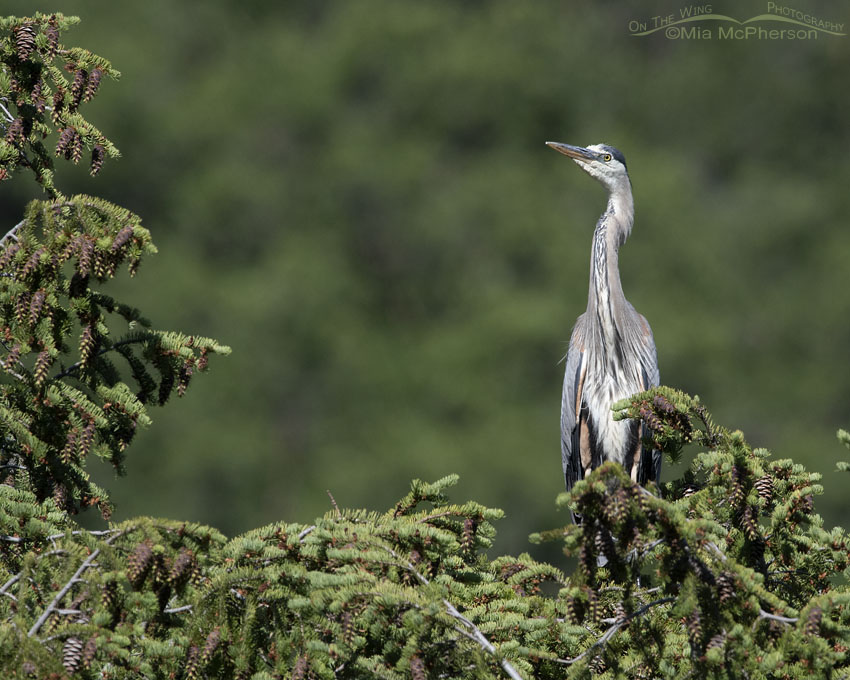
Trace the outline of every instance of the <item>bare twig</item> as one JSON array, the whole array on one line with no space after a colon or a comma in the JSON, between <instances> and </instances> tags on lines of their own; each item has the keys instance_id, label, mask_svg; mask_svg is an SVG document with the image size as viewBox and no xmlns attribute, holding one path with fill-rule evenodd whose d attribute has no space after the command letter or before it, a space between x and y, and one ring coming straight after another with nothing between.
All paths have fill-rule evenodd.
<instances>
[{"instance_id":1,"label":"bare twig","mask_svg":"<svg viewBox=\"0 0 850 680\"><path fill-rule=\"evenodd\" d=\"M2 103L0 103L0 108L5 115L8 122L12 123L15 119L6 106ZM3 101L9 101L4 98Z\"/></svg>"},{"instance_id":2,"label":"bare twig","mask_svg":"<svg viewBox=\"0 0 850 680\"><path fill-rule=\"evenodd\" d=\"M0 594L5 594L8 589L13 585L20 579L21 573L18 573L6 581L0 589Z\"/></svg>"},{"instance_id":3,"label":"bare twig","mask_svg":"<svg viewBox=\"0 0 850 680\"><path fill-rule=\"evenodd\" d=\"M787 624L792 624L797 622L799 618L793 617L786 617L770 613L760 608L759 617L762 618L778 621Z\"/></svg>"},{"instance_id":4,"label":"bare twig","mask_svg":"<svg viewBox=\"0 0 850 680\"><path fill-rule=\"evenodd\" d=\"M341 516L341 512L334 497L330 491L331 490L327 489L326 492L329 497L337 516Z\"/></svg>"},{"instance_id":5,"label":"bare twig","mask_svg":"<svg viewBox=\"0 0 850 680\"><path fill-rule=\"evenodd\" d=\"M299 533L298 538L298 542L302 542L305 537L314 530L316 529L316 525L313 525L306 528Z\"/></svg>"},{"instance_id":6,"label":"bare twig","mask_svg":"<svg viewBox=\"0 0 850 680\"><path fill-rule=\"evenodd\" d=\"M48 536L47 539L53 541L64 537L69 534L74 536L84 534L88 534L92 536L103 536L120 532L120 529L109 529L105 530L75 530L70 532L53 534Z\"/></svg>"},{"instance_id":7,"label":"bare twig","mask_svg":"<svg viewBox=\"0 0 850 680\"><path fill-rule=\"evenodd\" d=\"M17 240L16 232L26 223L26 220L22 220L5 234L0 240L0 247L4 246L8 239L12 239Z\"/></svg>"},{"instance_id":8,"label":"bare twig","mask_svg":"<svg viewBox=\"0 0 850 680\"><path fill-rule=\"evenodd\" d=\"M163 609L163 613L169 614L180 613L186 611L191 611L193 607L190 605L179 606L181 607Z\"/></svg>"}]
</instances>

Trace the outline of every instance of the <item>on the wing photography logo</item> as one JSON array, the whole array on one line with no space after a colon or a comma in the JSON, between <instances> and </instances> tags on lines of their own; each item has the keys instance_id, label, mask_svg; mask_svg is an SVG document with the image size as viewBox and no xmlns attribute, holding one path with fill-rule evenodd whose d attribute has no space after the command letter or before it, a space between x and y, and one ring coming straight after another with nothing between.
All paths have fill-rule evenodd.
<instances>
[{"instance_id":1,"label":"on the wing photography logo","mask_svg":"<svg viewBox=\"0 0 850 680\"><path fill-rule=\"evenodd\" d=\"M647 36L661 32L667 39L682 40L813 40L846 35L844 24L819 17L809 12L769 0L766 13L742 20L726 15L714 13L712 4L691 5L683 7L676 13L652 16L644 19L631 19L628 26L630 34L634 36Z\"/></svg>"}]
</instances>

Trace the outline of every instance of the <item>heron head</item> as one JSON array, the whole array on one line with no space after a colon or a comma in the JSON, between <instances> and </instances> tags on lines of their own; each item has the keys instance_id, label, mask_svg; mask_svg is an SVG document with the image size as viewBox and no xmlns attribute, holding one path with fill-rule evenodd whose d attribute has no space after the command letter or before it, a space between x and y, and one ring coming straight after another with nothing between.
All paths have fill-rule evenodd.
<instances>
[{"instance_id":1,"label":"heron head","mask_svg":"<svg viewBox=\"0 0 850 680\"><path fill-rule=\"evenodd\" d=\"M546 144L557 151L573 159L583 170L603 184L609 191L613 192L629 181L625 158L618 149L604 144L596 144L585 147L574 146L557 142L546 141Z\"/></svg>"}]
</instances>

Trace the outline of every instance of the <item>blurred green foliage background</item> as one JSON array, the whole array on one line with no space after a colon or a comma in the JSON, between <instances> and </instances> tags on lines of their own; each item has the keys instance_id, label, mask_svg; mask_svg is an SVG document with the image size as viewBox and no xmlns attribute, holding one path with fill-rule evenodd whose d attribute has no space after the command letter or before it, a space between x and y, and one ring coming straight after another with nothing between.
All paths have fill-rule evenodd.
<instances>
[{"instance_id":1,"label":"blurred green foliage background","mask_svg":"<svg viewBox=\"0 0 850 680\"><path fill-rule=\"evenodd\" d=\"M834 430L850 425L850 224L850 38L823 35L812 41L669 40L662 34L630 37L628 21L677 12L689 3L537 2L276 1L103 3L92 0L35 6L29 2L4 2L6 14L61 11L84 20L63 39L113 60L123 79L105 83L88 113L125 154L93 181L82 167L60 170L64 190L100 194L141 214L162 252L117 292L159 326L215 337L234 348L233 357L216 362L185 399L153 414L154 424L128 453L128 477L116 480L101 471L118 504L116 518L147 514L207 522L231 534L276 520L306 521L337 504L382 509L405 492L409 480L461 473L458 495L506 509L498 551L526 551L528 533L567 521L553 506L562 485L558 430L562 358L573 321L585 308L591 233L606 200L602 188L542 143L549 139L583 145L603 141L623 149L634 184L637 224L620 257L625 294L653 325L663 382L701 396L719 423L743 429L750 442L828 474L819 508L831 523L847 524L846 482L828 476L843 455ZM0 205L10 227L34 190L24 176L3 184ZM800 6L820 18L850 24L848 9L821 2ZM745 19L765 11L761 2L729 3L712 11Z\"/></svg>"}]
</instances>

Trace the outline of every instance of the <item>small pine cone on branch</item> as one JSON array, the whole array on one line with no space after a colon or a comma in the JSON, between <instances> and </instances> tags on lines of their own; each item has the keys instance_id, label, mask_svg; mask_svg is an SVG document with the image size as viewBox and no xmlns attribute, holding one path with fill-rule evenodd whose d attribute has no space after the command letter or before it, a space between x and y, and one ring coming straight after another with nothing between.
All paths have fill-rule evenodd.
<instances>
[{"instance_id":1,"label":"small pine cone on branch","mask_svg":"<svg viewBox=\"0 0 850 680\"><path fill-rule=\"evenodd\" d=\"M30 302L29 317L30 325L35 326L39 318L46 299L46 295L43 289L40 289L33 294Z\"/></svg>"},{"instance_id":2,"label":"small pine cone on branch","mask_svg":"<svg viewBox=\"0 0 850 680\"><path fill-rule=\"evenodd\" d=\"M66 435L66 442L60 454L60 458L66 465L74 460L77 448L77 440L79 431L75 428L71 428Z\"/></svg>"},{"instance_id":3,"label":"small pine cone on branch","mask_svg":"<svg viewBox=\"0 0 850 680\"><path fill-rule=\"evenodd\" d=\"M736 594L736 590L734 576L727 572L723 572L718 576L717 581L720 602L723 603L733 598Z\"/></svg>"},{"instance_id":4,"label":"small pine cone on branch","mask_svg":"<svg viewBox=\"0 0 850 680\"><path fill-rule=\"evenodd\" d=\"M118 231L110 247L110 252L116 254L129 242L133 235L133 225L127 224Z\"/></svg>"},{"instance_id":5,"label":"small pine cone on branch","mask_svg":"<svg viewBox=\"0 0 850 680\"><path fill-rule=\"evenodd\" d=\"M732 491L729 499L733 508L739 508L742 504L744 500L744 490L741 481L741 474L737 465L733 465L730 474L732 481Z\"/></svg>"},{"instance_id":6,"label":"small pine cone on branch","mask_svg":"<svg viewBox=\"0 0 850 680\"><path fill-rule=\"evenodd\" d=\"M818 634L820 629L820 625L822 618L822 608L815 606L810 611L805 624L804 629L805 634L809 636L814 636Z\"/></svg>"},{"instance_id":7,"label":"small pine cone on branch","mask_svg":"<svg viewBox=\"0 0 850 680\"><path fill-rule=\"evenodd\" d=\"M66 488L61 484L57 483L54 487L52 496L56 507L63 511L69 512L71 509L71 504L69 501L69 496Z\"/></svg>"},{"instance_id":8,"label":"small pine cone on branch","mask_svg":"<svg viewBox=\"0 0 850 680\"><path fill-rule=\"evenodd\" d=\"M22 61L27 61L30 55L36 48L35 33L32 24L27 23L17 26L13 29L15 48L18 58Z\"/></svg>"},{"instance_id":9,"label":"small pine cone on branch","mask_svg":"<svg viewBox=\"0 0 850 680\"><path fill-rule=\"evenodd\" d=\"M86 643L83 652L81 666L85 669L89 669L94 659L97 649L97 641L95 637L91 637Z\"/></svg>"},{"instance_id":10,"label":"small pine cone on branch","mask_svg":"<svg viewBox=\"0 0 850 680\"><path fill-rule=\"evenodd\" d=\"M468 517L464 519L463 525L463 529L461 537L461 547L464 552L469 552L474 547L475 537L477 529L477 522L473 519Z\"/></svg>"},{"instance_id":11,"label":"small pine cone on branch","mask_svg":"<svg viewBox=\"0 0 850 680\"><path fill-rule=\"evenodd\" d=\"M75 637L70 637L66 639L63 648L63 665L68 673L73 673L79 668L82 658L84 645L80 639Z\"/></svg>"},{"instance_id":12,"label":"small pine cone on branch","mask_svg":"<svg viewBox=\"0 0 850 680\"><path fill-rule=\"evenodd\" d=\"M71 88L71 103L70 107L72 111L77 109L85 93L88 75L84 69L78 69L75 73Z\"/></svg>"},{"instance_id":13,"label":"small pine cone on branch","mask_svg":"<svg viewBox=\"0 0 850 680\"><path fill-rule=\"evenodd\" d=\"M187 655L184 676L187 680L195 680L199 677L198 673L200 665L200 649L196 646L191 646Z\"/></svg>"},{"instance_id":14,"label":"small pine cone on branch","mask_svg":"<svg viewBox=\"0 0 850 680\"><path fill-rule=\"evenodd\" d=\"M178 373L178 379L177 386L178 396L182 397L187 389L194 371L194 359L188 358L181 367Z\"/></svg>"},{"instance_id":15,"label":"small pine cone on branch","mask_svg":"<svg viewBox=\"0 0 850 680\"><path fill-rule=\"evenodd\" d=\"M37 269L41 262L41 258L45 251L45 248L39 248L33 252L24 264L24 265L20 270L21 277L27 277Z\"/></svg>"},{"instance_id":16,"label":"small pine cone on branch","mask_svg":"<svg viewBox=\"0 0 850 680\"><path fill-rule=\"evenodd\" d=\"M94 418L91 416L83 429L79 438L79 445L78 449L80 457L85 458L91 449L96 432L96 423Z\"/></svg>"},{"instance_id":17,"label":"small pine cone on branch","mask_svg":"<svg viewBox=\"0 0 850 680\"><path fill-rule=\"evenodd\" d=\"M708 650L722 648L725 642L725 634L721 633L718 633L711 638L708 643L706 649Z\"/></svg>"},{"instance_id":18,"label":"small pine cone on branch","mask_svg":"<svg viewBox=\"0 0 850 680\"><path fill-rule=\"evenodd\" d=\"M103 73L101 69L96 67L88 75L84 96L84 101L88 102L94 97L100 84Z\"/></svg>"},{"instance_id":19,"label":"small pine cone on branch","mask_svg":"<svg viewBox=\"0 0 850 680\"><path fill-rule=\"evenodd\" d=\"M36 386L41 386L47 378L48 371L52 361L49 350L45 349L39 353L34 366L33 374Z\"/></svg>"},{"instance_id":20,"label":"small pine cone on branch","mask_svg":"<svg viewBox=\"0 0 850 680\"><path fill-rule=\"evenodd\" d=\"M128 579L135 589L140 588L148 574L153 562L153 552L149 542L143 542L138 544L127 560L127 575Z\"/></svg>"},{"instance_id":21,"label":"small pine cone on branch","mask_svg":"<svg viewBox=\"0 0 850 680\"><path fill-rule=\"evenodd\" d=\"M8 143L13 144L17 142L23 144L25 140L23 122L21 118L15 118L9 125L5 135L5 139Z\"/></svg>"},{"instance_id":22,"label":"small pine cone on branch","mask_svg":"<svg viewBox=\"0 0 850 680\"><path fill-rule=\"evenodd\" d=\"M40 79L33 87L31 93L31 97L33 105L39 114L43 114L46 109L46 104L44 98L41 96L42 92L42 83Z\"/></svg>"},{"instance_id":23,"label":"small pine cone on branch","mask_svg":"<svg viewBox=\"0 0 850 680\"><path fill-rule=\"evenodd\" d=\"M353 639L354 635L354 629L352 617L350 612L346 610L343 613L341 618L342 640L344 644L349 645Z\"/></svg>"},{"instance_id":24,"label":"small pine cone on branch","mask_svg":"<svg viewBox=\"0 0 850 680\"><path fill-rule=\"evenodd\" d=\"M292 677L291 675L292 680L303 680L306 676L309 669L308 664L308 657L304 654L300 654L293 668Z\"/></svg>"},{"instance_id":25,"label":"small pine cone on branch","mask_svg":"<svg viewBox=\"0 0 850 680\"><path fill-rule=\"evenodd\" d=\"M18 362L20 358L21 350L21 344L16 344L9 352L5 360L3 365L4 369L8 372L12 371Z\"/></svg>"},{"instance_id":26,"label":"small pine cone on branch","mask_svg":"<svg viewBox=\"0 0 850 680\"><path fill-rule=\"evenodd\" d=\"M87 235L81 238L79 250L79 258L78 271L81 277L87 277L90 271L95 248L95 243L93 239Z\"/></svg>"},{"instance_id":27,"label":"small pine cone on branch","mask_svg":"<svg viewBox=\"0 0 850 680\"><path fill-rule=\"evenodd\" d=\"M702 633L701 619L699 607L695 607L692 613L687 618L686 624L691 641L694 645L698 644L700 638Z\"/></svg>"},{"instance_id":28,"label":"small pine cone on branch","mask_svg":"<svg viewBox=\"0 0 850 680\"><path fill-rule=\"evenodd\" d=\"M757 490L759 497L768 503L772 500L774 487L773 480L770 475L765 475L758 479L754 484Z\"/></svg>"},{"instance_id":29,"label":"small pine cone on branch","mask_svg":"<svg viewBox=\"0 0 850 680\"><path fill-rule=\"evenodd\" d=\"M15 301L15 314L14 316L15 320L18 324L22 324L24 319L28 315L30 300L30 296L28 292L23 292L18 295Z\"/></svg>"},{"instance_id":30,"label":"small pine cone on branch","mask_svg":"<svg viewBox=\"0 0 850 680\"><path fill-rule=\"evenodd\" d=\"M427 677L424 662L419 656L415 655L410 659L410 666L411 676L413 680L426 680Z\"/></svg>"},{"instance_id":31,"label":"small pine cone on branch","mask_svg":"<svg viewBox=\"0 0 850 680\"><path fill-rule=\"evenodd\" d=\"M653 399L653 404L656 409L669 415L675 413L675 407L671 404L667 398L662 395L656 395Z\"/></svg>"},{"instance_id":32,"label":"small pine cone on branch","mask_svg":"<svg viewBox=\"0 0 850 680\"><path fill-rule=\"evenodd\" d=\"M47 28L45 30L45 34L47 38L47 57L51 59L56 55L59 43L59 30L55 23L55 14L51 18L52 22L48 24Z\"/></svg>"},{"instance_id":33,"label":"small pine cone on branch","mask_svg":"<svg viewBox=\"0 0 850 680\"><path fill-rule=\"evenodd\" d=\"M54 93L52 100L52 105L51 118L54 125L58 127L62 112L65 106L65 90L60 85Z\"/></svg>"},{"instance_id":34,"label":"small pine cone on branch","mask_svg":"<svg viewBox=\"0 0 850 680\"><path fill-rule=\"evenodd\" d=\"M104 608L112 612L117 608L119 604L120 592L118 583L114 580L109 580L104 583L101 595L101 603Z\"/></svg>"},{"instance_id":35,"label":"small pine cone on branch","mask_svg":"<svg viewBox=\"0 0 850 680\"><path fill-rule=\"evenodd\" d=\"M758 529L757 516L752 506L747 505L744 509L741 515L741 524L748 538L752 541L757 541L760 537Z\"/></svg>"},{"instance_id":36,"label":"small pine cone on branch","mask_svg":"<svg viewBox=\"0 0 850 680\"><path fill-rule=\"evenodd\" d=\"M70 158L73 143L77 136L77 132L71 125L62 129L59 135L55 151L57 156L65 156L66 158Z\"/></svg>"},{"instance_id":37,"label":"small pine cone on branch","mask_svg":"<svg viewBox=\"0 0 850 680\"><path fill-rule=\"evenodd\" d=\"M196 564L195 558L191 550L185 548L181 548L180 552L173 562L166 581L171 585L177 585L186 582L191 576Z\"/></svg>"},{"instance_id":38,"label":"small pine cone on branch","mask_svg":"<svg viewBox=\"0 0 850 680\"><path fill-rule=\"evenodd\" d=\"M80 339L79 349L80 355L80 360L82 365L86 364L96 343L95 344L94 326L91 324L87 324L83 330Z\"/></svg>"},{"instance_id":39,"label":"small pine cone on branch","mask_svg":"<svg viewBox=\"0 0 850 680\"><path fill-rule=\"evenodd\" d=\"M99 173L103 165L105 158L105 151L103 145L97 144L92 148L92 152L90 168L90 175L95 176Z\"/></svg>"},{"instance_id":40,"label":"small pine cone on branch","mask_svg":"<svg viewBox=\"0 0 850 680\"><path fill-rule=\"evenodd\" d=\"M73 142L71 146L71 160L76 164L81 160L83 152L83 141L82 136L78 133L76 133Z\"/></svg>"},{"instance_id":41,"label":"small pine cone on branch","mask_svg":"<svg viewBox=\"0 0 850 680\"><path fill-rule=\"evenodd\" d=\"M221 642L221 634L219 629L215 628L207 637L201 654L200 660L201 664L207 664L210 660L215 652L218 648Z\"/></svg>"},{"instance_id":42,"label":"small pine cone on branch","mask_svg":"<svg viewBox=\"0 0 850 680\"><path fill-rule=\"evenodd\" d=\"M597 593L591 588L585 588L588 601L588 606L587 613L591 622L595 623L598 621L601 607Z\"/></svg>"}]
</instances>

